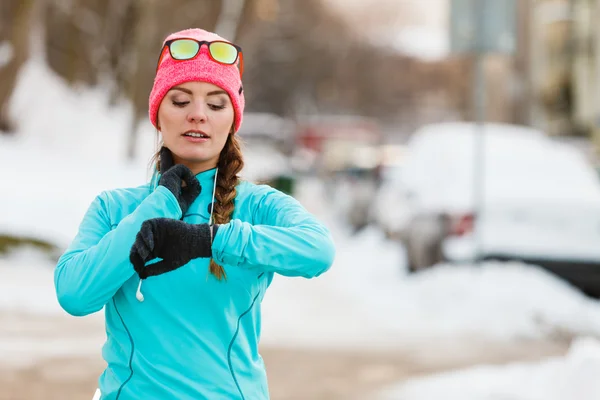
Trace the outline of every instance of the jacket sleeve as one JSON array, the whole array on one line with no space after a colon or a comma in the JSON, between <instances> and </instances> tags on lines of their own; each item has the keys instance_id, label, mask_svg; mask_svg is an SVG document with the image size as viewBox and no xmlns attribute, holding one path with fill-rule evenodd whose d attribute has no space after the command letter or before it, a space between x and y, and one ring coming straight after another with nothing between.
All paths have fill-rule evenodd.
<instances>
[{"instance_id":1,"label":"jacket sleeve","mask_svg":"<svg viewBox=\"0 0 600 400\"><path fill-rule=\"evenodd\" d=\"M130 249L143 222L148 219L159 217L181 218L181 210L176 199L168 189L160 186L143 200L133 213L122 219L116 227L112 229L107 207L106 194L104 193L96 197L88 209L79 227L78 233L68 248L58 261L54 274L55 289L60 306L71 315L82 316L99 311L117 291L135 272L129 258Z\"/></svg>"},{"instance_id":2,"label":"jacket sleeve","mask_svg":"<svg viewBox=\"0 0 600 400\"><path fill-rule=\"evenodd\" d=\"M273 189L264 195L253 206L255 214L260 214L260 218L255 218L255 225L235 219L219 227L213 243L213 257L217 263L265 272L273 272L287 276L298 276L309 278L318 276L330 268L335 256L335 247L329 231L294 198Z\"/></svg>"}]
</instances>

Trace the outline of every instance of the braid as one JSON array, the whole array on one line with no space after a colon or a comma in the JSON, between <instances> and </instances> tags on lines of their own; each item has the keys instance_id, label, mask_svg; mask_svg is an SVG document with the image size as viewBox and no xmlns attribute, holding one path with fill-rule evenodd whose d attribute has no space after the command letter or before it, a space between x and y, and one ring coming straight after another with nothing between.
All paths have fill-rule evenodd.
<instances>
[{"instance_id":1,"label":"braid","mask_svg":"<svg viewBox=\"0 0 600 400\"><path fill-rule=\"evenodd\" d=\"M215 192L215 200L213 214L214 224L224 224L230 221L232 215L234 210L234 201L237 193L236 188L240 180L238 174L242 169L244 165L240 142L235 134L230 134L224 147L221 152L217 166L218 170ZM211 258L209 270L211 274L215 276L218 280L226 279L225 270Z\"/></svg>"}]
</instances>

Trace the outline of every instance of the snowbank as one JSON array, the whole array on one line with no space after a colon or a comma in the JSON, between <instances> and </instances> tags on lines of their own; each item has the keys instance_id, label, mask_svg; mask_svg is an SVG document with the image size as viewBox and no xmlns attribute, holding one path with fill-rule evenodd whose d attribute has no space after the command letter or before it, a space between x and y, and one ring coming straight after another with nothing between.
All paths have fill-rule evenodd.
<instances>
[{"instance_id":1,"label":"snowbank","mask_svg":"<svg viewBox=\"0 0 600 400\"><path fill-rule=\"evenodd\" d=\"M510 400L597 400L600 396L600 341L588 338L581 338L573 343L569 352L564 358L556 358L537 363L523 363L500 367L476 367L461 371L452 372L415 380L383 391L380 400Z\"/></svg>"},{"instance_id":2,"label":"snowbank","mask_svg":"<svg viewBox=\"0 0 600 400\"><path fill-rule=\"evenodd\" d=\"M417 275L407 275L403 265L401 249L383 239L382 235L374 230L349 238L339 231L333 230L338 252L335 263L330 271L313 281L298 280L276 277L264 303L264 339L268 341L285 341L300 344L320 343L327 346L398 347L404 348L440 340L463 340L467 338L505 342L523 339L566 338L583 335L600 336L600 303L584 296L568 285L540 268L519 263L487 263L483 266L461 266L443 265Z\"/></svg>"}]
</instances>

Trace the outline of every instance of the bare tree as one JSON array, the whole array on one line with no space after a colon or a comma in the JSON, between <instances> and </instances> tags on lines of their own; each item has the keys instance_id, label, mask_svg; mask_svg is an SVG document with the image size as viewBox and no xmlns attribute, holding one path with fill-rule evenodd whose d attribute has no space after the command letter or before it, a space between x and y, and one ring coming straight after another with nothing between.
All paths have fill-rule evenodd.
<instances>
[{"instance_id":1,"label":"bare tree","mask_svg":"<svg viewBox=\"0 0 600 400\"><path fill-rule=\"evenodd\" d=\"M332 11L323 0L144 0L73 0L65 1L30 0L5 0L0 3L0 39L8 40L13 50L11 61L0 68L0 129L10 130L6 108L17 74L27 55L32 3L47 1L48 6L44 16L46 57L50 68L69 82L91 85L112 83L112 102L125 98L131 102L133 110L132 123L128 137L127 158L135 157L136 137L140 122L147 118L148 100L162 43L167 34L184 28L197 27L216 32L243 46L246 72L243 78L248 110L274 113L289 118L306 113L352 113L394 122L420 119L421 99L439 95L450 99L449 104L461 109L467 104L463 77L469 76L463 65L451 62L423 63L380 46L374 46L359 39L360 23L372 24L375 20L365 15L362 19L347 21Z\"/></svg>"},{"instance_id":2,"label":"bare tree","mask_svg":"<svg viewBox=\"0 0 600 400\"><path fill-rule=\"evenodd\" d=\"M245 7L246 0L222 0L221 11L216 23L215 32L221 36L230 40L235 40L238 28L243 15L243 11Z\"/></svg>"},{"instance_id":3,"label":"bare tree","mask_svg":"<svg viewBox=\"0 0 600 400\"><path fill-rule=\"evenodd\" d=\"M17 76L20 69L27 59L29 52L29 37L30 23L33 13L35 0L3 0L0 4L0 45L5 46L8 60L4 65L0 64L0 133L12 133L16 127L14 122L10 120L8 112L9 101L16 84Z\"/></svg>"}]
</instances>

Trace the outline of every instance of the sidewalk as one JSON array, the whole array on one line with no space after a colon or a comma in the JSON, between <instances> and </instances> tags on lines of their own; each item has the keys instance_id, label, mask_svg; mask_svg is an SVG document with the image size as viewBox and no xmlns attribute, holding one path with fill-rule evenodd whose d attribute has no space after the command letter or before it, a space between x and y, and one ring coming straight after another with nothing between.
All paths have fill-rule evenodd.
<instances>
[{"instance_id":1,"label":"sidewalk","mask_svg":"<svg viewBox=\"0 0 600 400\"><path fill-rule=\"evenodd\" d=\"M278 347L263 347L262 352L267 368L272 400L326 400L374 399L374 393L382 387L410 377L483 363L492 364L534 360L566 353L569 343L555 342L529 342L499 345L468 340L463 343L437 343L410 349L396 349L385 352L375 351L342 350ZM104 332L102 322L99 318L80 319L63 316L45 316L2 312L0 318L0 400L38 400L91 399L96 386L96 381L104 366L100 353Z\"/></svg>"}]
</instances>

